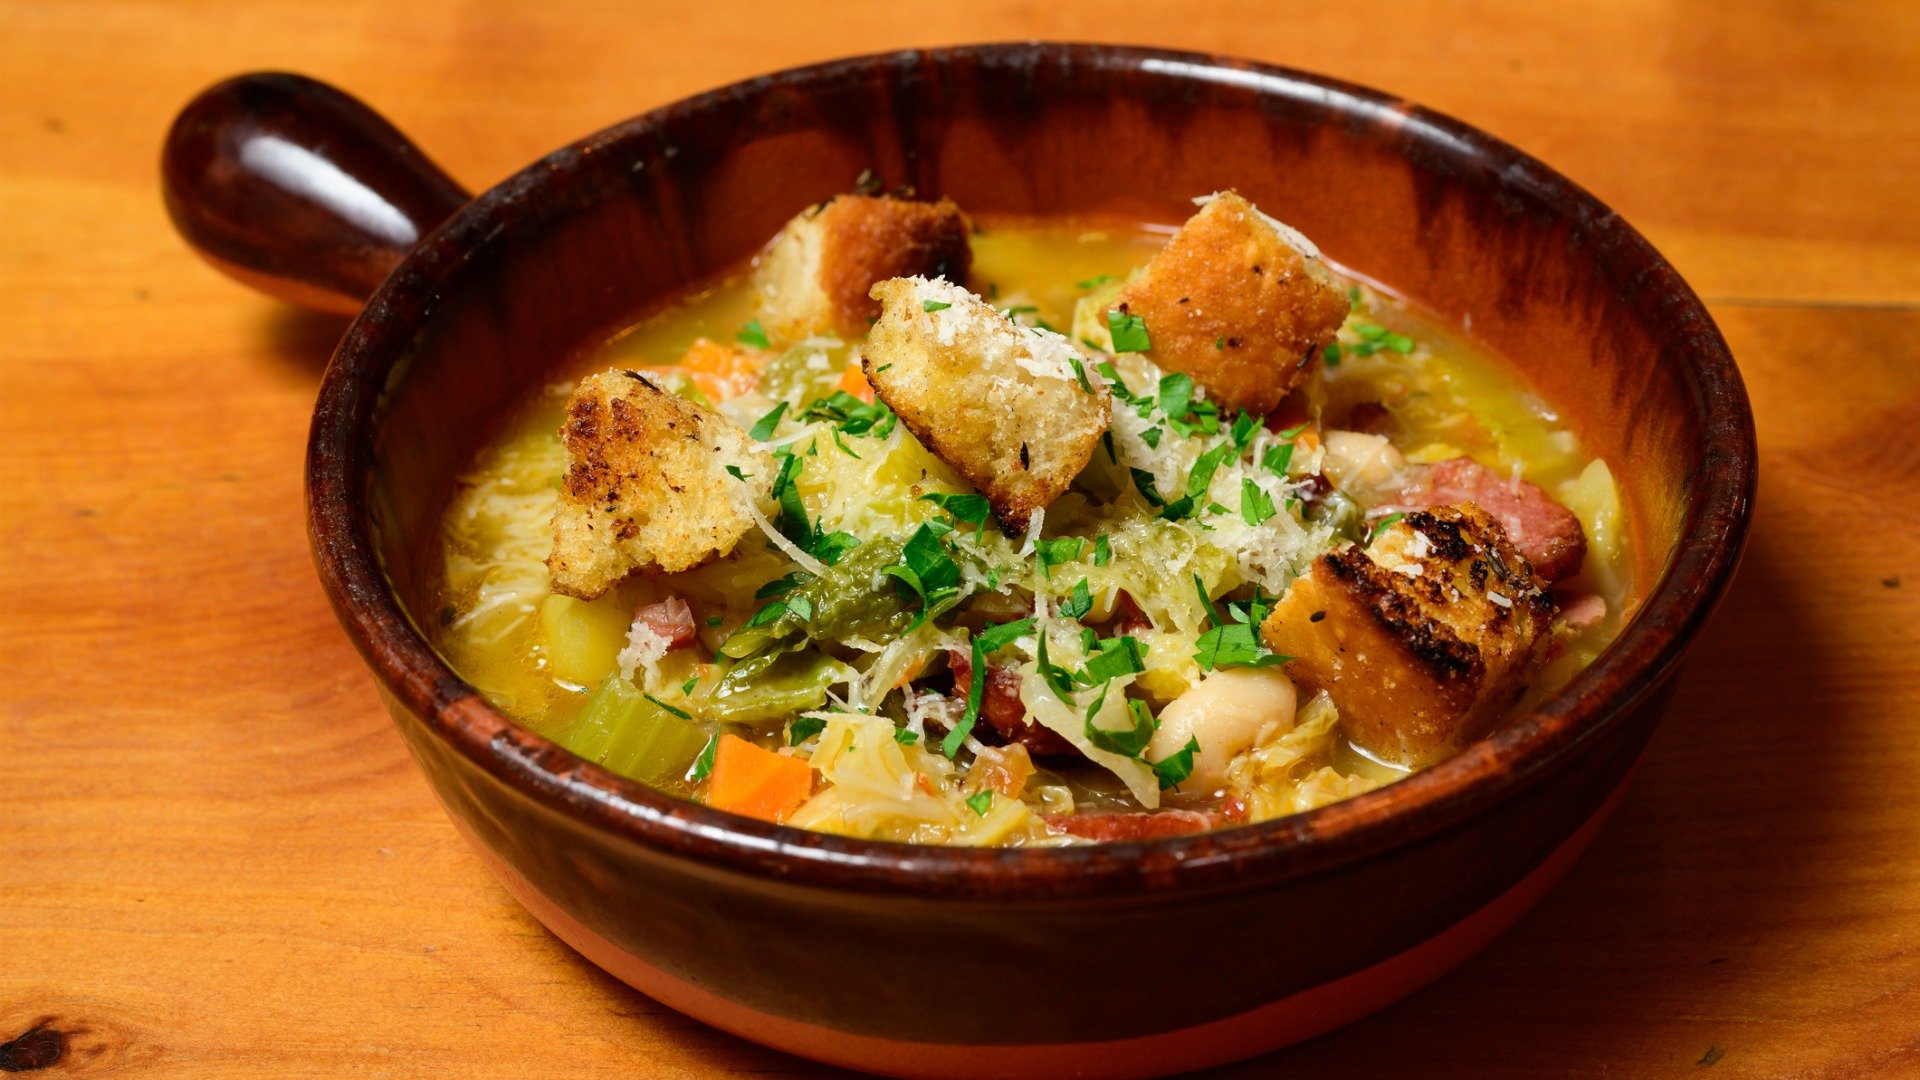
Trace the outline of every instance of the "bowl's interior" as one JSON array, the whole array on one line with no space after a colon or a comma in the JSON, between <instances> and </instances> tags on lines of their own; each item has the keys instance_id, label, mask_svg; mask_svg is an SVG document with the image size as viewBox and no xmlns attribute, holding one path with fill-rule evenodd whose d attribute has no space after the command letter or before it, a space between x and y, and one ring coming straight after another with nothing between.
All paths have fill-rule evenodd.
<instances>
[{"instance_id":1,"label":"bowl's interior","mask_svg":"<svg viewBox=\"0 0 1920 1080\"><path fill-rule=\"evenodd\" d=\"M1036 46L871 58L740 84L629 122L562 151L486 196L444 228L398 273L343 346L342 362L371 364L388 389L373 440L375 539L395 594L417 622L433 617L437 520L464 465L515 404L650 306L741 262L803 206L846 189L863 169L986 215L1126 214L1143 221L1180 222L1191 212L1190 197L1231 186L1313 238L1335 261L1389 286L1514 361L1616 473L1628 508L1636 599L1646 601L1679 551L1702 538L1697 485L1750 483L1739 440L1746 407L1723 343L1691 293L1638 235L1582 192L1494 139L1366 91L1268 71L1138 51ZM1667 635L1687 636L1730 569L1731 550L1679 582ZM384 297L432 294L416 320L410 353L388 373L372 351L395 318ZM1648 640L1634 664L1676 653L1682 642ZM1564 696L1595 691L1585 675ZM1717 525L1736 544L1738 521ZM1618 671L1608 692L1625 697Z\"/></svg>"}]
</instances>

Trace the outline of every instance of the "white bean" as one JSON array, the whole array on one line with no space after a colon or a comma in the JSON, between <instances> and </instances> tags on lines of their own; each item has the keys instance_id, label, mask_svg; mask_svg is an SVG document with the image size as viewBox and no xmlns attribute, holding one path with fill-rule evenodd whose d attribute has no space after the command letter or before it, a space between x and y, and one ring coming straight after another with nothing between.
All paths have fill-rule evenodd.
<instances>
[{"instance_id":1,"label":"white bean","mask_svg":"<svg viewBox=\"0 0 1920 1080\"><path fill-rule=\"evenodd\" d=\"M1159 761L1183 749L1191 737L1199 743L1189 778L1178 787L1186 794L1210 794L1224 785L1230 760L1251 747L1271 725L1283 732L1293 727L1297 696L1291 679L1277 668L1237 669L1213 671L1165 707L1159 715L1159 726L1146 754L1149 761Z\"/></svg>"},{"instance_id":2,"label":"white bean","mask_svg":"<svg viewBox=\"0 0 1920 1080\"><path fill-rule=\"evenodd\" d=\"M1376 487L1386 483L1405 466L1404 457L1385 437L1346 430L1327 430L1323 436L1325 452L1321 467L1327 478L1337 487L1344 491Z\"/></svg>"}]
</instances>

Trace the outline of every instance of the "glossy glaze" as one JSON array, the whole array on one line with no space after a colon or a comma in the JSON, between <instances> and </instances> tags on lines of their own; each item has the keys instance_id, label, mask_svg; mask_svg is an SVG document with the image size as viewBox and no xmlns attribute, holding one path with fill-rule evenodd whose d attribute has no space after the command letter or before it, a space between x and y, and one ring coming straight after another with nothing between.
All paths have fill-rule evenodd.
<instances>
[{"instance_id":1,"label":"glossy glaze","mask_svg":"<svg viewBox=\"0 0 1920 1080\"><path fill-rule=\"evenodd\" d=\"M1222 1020L1360 971L1445 932L1524 880L1616 791L1652 730L1677 663L1734 571L1755 479L1751 419L1732 359L1697 298L1632 228L1547 168L1473 129L1367 90L1231 60L1111 47L1033 45L890 54L767 76L651 112L556 152L456 214L395 271L348 334L324 383L309 448L310 529L322 578L436 791L478 842L556 909L637 960L751 1011L863 1037L974 1046L988 1068L994 1047L1138 1037ZM517 398L652 303L741 259L799 207L841 189L863 168L987 212L1040 215L1102 210L1177 221L1187 195L1232 185L1316 238L1335 260L1388 283L1518 361L1623 479L1633 520L1640 611L1615 644L1562 694L1452 761L1395 786L1295 818L1201 836L1062 851L935 851L798 833L671 800L584 763L510 723L445 667L408 623L407 606L426 615L435 523L456 472ZM1181 926L1182 949L1153 948L1169 926ZM953 994L984 981L996 994Z\"/></svg>"},{"instance_id":2,"label":"glossy glaze","mask_svg":"<svg viewBox=\"0 0 1920 1080\"><path fill-rule=\"evenodd\" d=\"M162 151L162 192L174 225L210 263L240 281L302 306L348 314L355 312L422 237L472 197L385 120L361 102L325 84L293 73L258 73L227 80L204 91L179 114Z\"/></svg>"}]
</instances>

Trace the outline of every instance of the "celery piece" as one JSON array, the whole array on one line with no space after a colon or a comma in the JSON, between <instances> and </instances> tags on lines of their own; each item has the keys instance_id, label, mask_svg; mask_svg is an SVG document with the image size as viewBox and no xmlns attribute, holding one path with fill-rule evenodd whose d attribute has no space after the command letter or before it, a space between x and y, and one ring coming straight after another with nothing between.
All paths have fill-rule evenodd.
<instances>
[{"instance_id":1,"label":"celery piece","mask_svg":"<svg viewBox=\"0 0 1920 1080\"><path fill-rule=\"evenodd\" d=\"M710 738L710 732L701 724L678 717L651 700L630 683L616 675L608 675L593 691L570 726L556 740L566 748L615 772L657 786L682 775Z\"/></svg>"},{"instance_id":2,"label":"celery piece","mask_svg":"<svg viewBox=\"0 0 1920 1080\"><path fill-rule=\"evenodd\" d=\"M760 389L770 400L787 402L796 411L817 399L831 394L841 378L851 357L845 343L835 340L830 346L824 343L825 339L813 339L789 349L768 361L762 371Z\"/></svg>"},{"instance_id":3,"label":"celery piece","mask_svg":"<svg viewBox=\"0 0 1920 1080\"><path fill-rule=\"evenodd\" d=\"M625 646L631 613L613 593L591 601L584 601L564 595L549 595L541 603L540 614L549 671L557 678L583 686L595 685L615 669L618 656Z\"/></svg>"}]
</instances>

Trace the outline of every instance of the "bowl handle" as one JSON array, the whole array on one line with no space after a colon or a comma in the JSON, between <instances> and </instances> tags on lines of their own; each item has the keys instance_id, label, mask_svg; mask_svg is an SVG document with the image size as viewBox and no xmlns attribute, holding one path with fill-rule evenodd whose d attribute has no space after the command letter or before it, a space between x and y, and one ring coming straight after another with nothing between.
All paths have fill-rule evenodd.
<instances>
[{"instance_id":1,"label":"bowl handle","mask_svg":"<svg viewBox=\"0 0 1920 1080\"><path fill-rule=\"evenodd\" d=\"M201 256L232 278L286 301L325 311L354 314L418 241L472 198L392 125L360 101L320 81L284 72L238 76L207 89L184 108L170 129L162 153L162 187L166 207L178 231Z\"/></svg>"}]
</instances>

